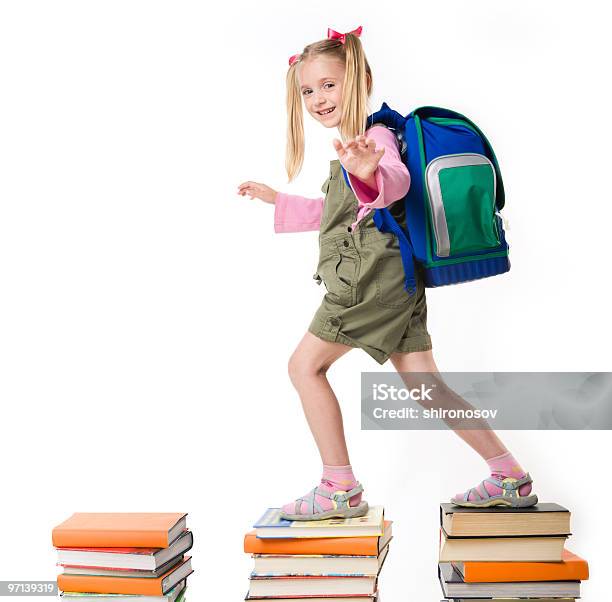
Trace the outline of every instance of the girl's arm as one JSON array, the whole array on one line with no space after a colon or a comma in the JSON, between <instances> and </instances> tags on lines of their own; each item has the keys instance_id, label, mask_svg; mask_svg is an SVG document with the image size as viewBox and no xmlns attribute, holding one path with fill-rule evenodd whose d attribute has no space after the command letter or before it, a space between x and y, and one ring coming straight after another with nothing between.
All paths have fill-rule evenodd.
<instances>
[{"instance_id":1,"label":"girl's arm","mask_svg":"<svg viewBox=\"0 0 612 602\"><path fill-rule=\"evenodd\" d=\"M353 191L359 202L360 206L358 216L359 220L372 209L386 207L405 196L410 188L410 174L405 164L401 159L396 138L392 131L382 126L374 126L365 132L367 137L375 141L377 150L384 145L385 151L374 173L376 189L371 188L354 175L347 173Z\"/></svg>"},{"instance_id":2,"label":"girl's arm","mask_svg":"<svg viewBox=\"0 0 612 602\"><path fill-rule=\"evenodd\" d=\"M324 197L313 199L300 196L277 192L275 200L274 230L278 233L300 232L317 230L319 229L323 208Z\"/></svg>"},{"instance_id":3,"label":"girl's arm","mask_svg":"<svg viewBox=\"0 0 612 602\"><path fill-rule=\"evenodd\" d=\"M349 181L359 203L358 220L375 208L386 207L405 196L410 186L410 175L406 166L401 159L395 135L385 127L374 126L366 131L366 136L374 140L377 148L384 146L385 151L374 173L376 189L371 188L352 174L348 173ZM282 233L310 231L319 229L323 208L324 197L314 199L278 192L275 198L275 215L274 224L275 232Z\"/></svg>"}]
</instances>

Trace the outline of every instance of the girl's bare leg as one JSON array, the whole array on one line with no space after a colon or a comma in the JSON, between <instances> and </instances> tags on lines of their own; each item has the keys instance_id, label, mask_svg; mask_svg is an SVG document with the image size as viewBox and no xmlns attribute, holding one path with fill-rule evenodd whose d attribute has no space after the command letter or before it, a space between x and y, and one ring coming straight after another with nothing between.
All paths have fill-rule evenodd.
<instances>
[{"instance_id":1,"label":"girl's bare leg","mask_svg":"<svg viewBox=\"0 0 612 602\"><path fill-rule=\"evenodd\" d=\"M453 429L455 433L469 445L485 460L506 453L508 450L485 420L481 420L480 429L471 429L467 430ZM409 353L395 353L389 356L398 373L425 372L440 374L433 358L432 350ZM447 393L444 399L444 408L467 409L473 409L473 406L451 390L446 388ZM449 426L453 427L451 422Z\"/></svg>"},{"instance_id":2,"label":"girl's bare leg","mask_svg":"<svg viewBox=\"0 0 612 602\"><path fill-rule=\"evenodd\" d=\"M289 361L289 375L300 397L305 415L318 448L323 464L323 473L319 484L316 489L282 506L283 516L296 520L311 519L331 513L342 512L341 516L361 516L367 512L367 502L362 502L359 482L355 479L349 459L344 433L342 415L338 401L326 377L327 370L340 357L350 351L351 347L342 344L326 342L307 331ZM349 508L336 506L333 496L347 494L344 492L353 492L348 499Z\"/></svg>"},{"instance_id":3,"label":"girl's bare leg","mask_svg":"<svg viewBox=\"0 0 612 602\"><path fill-rule=\"evenodd\" d=\"M350 465L343 426L342 415L338 401L326 377L326 372L335 361L350 351L351 347L343 344L322 340L308 331L298 345L290 359L288 368L290 378L299 395L306 418L316 443L324 465Z\"/></svg>"},{"instance_id":4,"label":"girl's bare leg","mask_svg":"<svg viewBox=\"0 0 612 602\"><path fill-rule=\"evenodd\" d=\"M460 505L502 503L516 507L525 507L537 503L537 495L531 495L531 481L516 460L484 419L470 421L472 429L460 429L461 420L449 420L445 421L454 431L461 438L477 452L489 465L494 482L485 481L465 492L458 493L452 498L453 502ZM402 378L408 387L416 385L409 373L432 373L436 376L438 396L435 405L447 409L475 409L469 403L445 385L435 364L431 350L427 351L410 353L395 353L390 358L397 371L402 374ZM509 479L518 495L506 497L501 485L503 479ZM420 402L425 407L434 407L434 403Z\"/></svg>"}]
</instances>

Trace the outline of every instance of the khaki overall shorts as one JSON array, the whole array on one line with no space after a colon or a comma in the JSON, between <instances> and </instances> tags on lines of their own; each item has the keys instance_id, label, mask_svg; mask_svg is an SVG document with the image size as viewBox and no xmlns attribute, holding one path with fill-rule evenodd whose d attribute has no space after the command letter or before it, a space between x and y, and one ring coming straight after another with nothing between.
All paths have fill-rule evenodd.
<instances>
[{"instance_id":1,"label":"khaki overall shorts","mask_svg":"<svg viewBox=\"0 0 612 602\"><path fill-rule=\"evenodd\" d=\"M404 289L404 273L398 242L394 235L380 233L373 222L373 211L367 214L352 231L351 225L357 220L358 202L352 190L345 182L339 159L330 162L330 174L321 189L325 194L319 237L320 255L315 279L326 286L327 292L308 329L313 334L321 339L363 349L380 364L386 362L391 353L423 351L431 349L431 343L426 324L427 312L424 283L420 270L416 265L417 292L410 296ZM399 205L391 210L403 210Z\"/></svg>"}]
</instances>

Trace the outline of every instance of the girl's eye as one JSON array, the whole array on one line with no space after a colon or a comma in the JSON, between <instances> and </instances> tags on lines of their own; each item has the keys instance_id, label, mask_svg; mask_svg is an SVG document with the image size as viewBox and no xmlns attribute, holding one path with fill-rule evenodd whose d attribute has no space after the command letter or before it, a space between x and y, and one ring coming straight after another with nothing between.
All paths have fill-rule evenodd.
<instances>
[{"instance_id":1,"label":"girl's eye","mask_svg":"<svg viewBox=\"0 0 612 602\"><path fill-rule=\"evenodd\" d=\"M324 84L324 88L328 86L330 87L334 87L336 85L332 82L327 82ZM302 93L304 94L302 95L307 95L311 93L313 91L310 89L305 89ZM328 87L327 89L329 89Z\"/></svg>"}]
</instances>

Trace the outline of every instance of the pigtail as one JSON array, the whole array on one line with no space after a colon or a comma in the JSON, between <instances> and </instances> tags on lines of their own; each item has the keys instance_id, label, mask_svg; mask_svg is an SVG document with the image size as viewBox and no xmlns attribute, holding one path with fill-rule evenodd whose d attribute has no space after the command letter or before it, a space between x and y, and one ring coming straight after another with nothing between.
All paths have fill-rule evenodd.
<instances>
[{"instance_id":1,"label":"pigtail","mask_svg":"<svg viewBox=\"0 0 612 602\"><path fill-rule=\"evenodd\" d=\"M291 182L301 170L304 158L304 135L302 102L297 75L297 65L299 61L296 61L288 70L286 81L287 91L286 99L287 109L287 137L285 166L288 176L288 181Z\"/></svg>"},{"instance_id":2,"label":"pigtail","mask_svg":"<svg viewBox=\"0 0 612 602\"><path fill-rule=\"evenodd\" d=\"M342 117L339 130L344 141L365 133L367 118L369 114L369 97L372 87L372 80L371 73L360 39L356 36L350 33L346 35L344 46L345 50L345 77L343 90Z\"/></svg>"}]
</instances>

